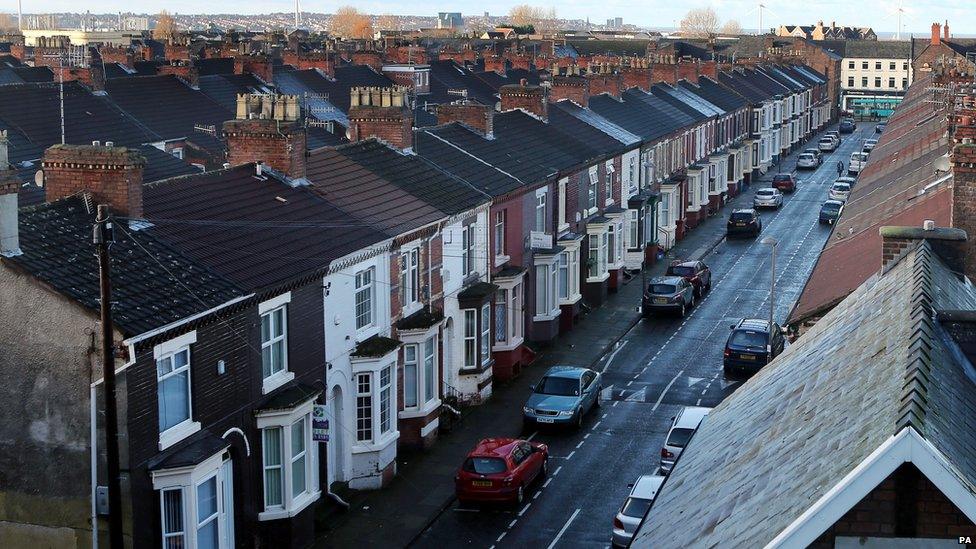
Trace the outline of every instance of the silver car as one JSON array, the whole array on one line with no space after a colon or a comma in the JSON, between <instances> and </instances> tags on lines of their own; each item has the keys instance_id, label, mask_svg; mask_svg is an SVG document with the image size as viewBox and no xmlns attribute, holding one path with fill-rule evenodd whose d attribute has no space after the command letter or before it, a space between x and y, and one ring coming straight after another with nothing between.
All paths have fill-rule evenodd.
<instances>
[{"instance_id":1,"label":"silver car","mask_svg":"<svg viewBox=\"0 0 976 549\"><path fill-rule=\"evenodd\" d=\"M798 156L796 167L799 168L812 169L816 169L820 164L817 158L813 154L809 153L803 153Z\"/></svg>"},{"instance_id":2,"label":"silver car","mask_svg":"<svg viewBox=\"0 0 976 549\"><path fill-rule=\"evenodd\" d=\"M628 547L637 528L652 504L665 478L659 475L642 475L632 486L631 492L614 519L611 540L612 547Z\"/></svg>"},{"instance_id":3,"label":"silver car","mask_svg":"<svg viewBox=\"0 0 976 549\"><path fill-rule=\"evenodd\" d=\"M756 193L754 197L753 204L755 209L764 208L772 208L777 209L783 205L783 195L778 189L772 188L760 188Z\"/></svg>"},{"instance_id":4,"label":"silver car","mask_svg":"<svg viewBox=\"0 0 976 549\"><path fill-rule=\"evenodd\" d=\"M709 413L712 408L689 406L682 408L676 416L672 418L672 424L664 445L661 450L660 473L665 474L670 473L676 461L700 424Z\"/></svg>"},{"instance_id":5,"label":"silver car","mask_svg":"<svg viewBox=\"0 0 976 549\"><path fill-rule=\"evenodd\" d=\"M830 189L828 199L831 200L836 200L846 202L850 196L851 188L848 183L839 182L835 182Z\"/></svg>"},{"instance_id":6,"label":"silver car","mask_svg":"<svg viewBox=\"0 0 976 549\"><path fill-rule=\"evenodd\" d=\"M838 145L836 141L831 137L822 137L818 142L818 147L821 151L828 152L832 152L836 149Z\"/></svg>"}]
</instances>

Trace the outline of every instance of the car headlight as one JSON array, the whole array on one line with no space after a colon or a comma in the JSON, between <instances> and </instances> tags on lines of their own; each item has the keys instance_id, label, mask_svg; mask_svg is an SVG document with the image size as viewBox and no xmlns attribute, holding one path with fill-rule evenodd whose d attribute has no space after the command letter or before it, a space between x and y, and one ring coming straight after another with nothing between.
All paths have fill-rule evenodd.
<instances>
[{"instance_id":1,"label":"car headlight","mask_svg":"<svg viewBox=\"0 0 976 549\"><path fill-rule=\"evenodd\" d=\"M559 412L559 416L564 417L568 417L573 415L575 411L571 410L565 410Z\"/></svg>"},{"instance_id":2,"label":"car headlight","mask_svg":"<svg viewBox=\"0 0 976 549\"><path fill-rule=\"evenodd\" d=\"M525 406L523 408L523 412L527 414L529 414L533 412L533 410L531 407Z\"/></svg>"}]
</instances>

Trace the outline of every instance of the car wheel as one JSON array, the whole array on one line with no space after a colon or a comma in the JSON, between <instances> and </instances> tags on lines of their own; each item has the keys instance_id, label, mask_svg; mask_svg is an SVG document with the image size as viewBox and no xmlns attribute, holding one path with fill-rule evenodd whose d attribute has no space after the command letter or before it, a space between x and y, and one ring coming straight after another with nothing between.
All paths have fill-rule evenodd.
<instances>
[{"instance_id":1,"label":"car wheel","mask_svg":"<svg viewBox=\"0 0 976 549\"><path fill-rule=\"evenodd\" d=\"M691 307L694 307L696 304L696 296L693 292L691 302Z\"/></svg>"},{"instance_id":2,"label":"car wheel","mask_svg":"<svg viewBox=\"0 0 976 549\"><path fill-rule=\"evenodd\" d=\"M686 311L686 307L684 303L682 303L679 314L681 318L685 317Z\"/></svg>"},{"instance_id":3,"label":"car wheel","mask_svg":"<svg viewBox=\"0 0 976 549\"><path fill-rule=\"evenodd\" d=\"M592 407L595 408L599 408L601 407L600 396L601 391L602 393L603 387L599 387L597 391L597 395L595 399Z\"/></svg>"},{"instance_id":4,"label":"car wheel","mask_svg":"<svg viewBox=\"0 0 976 549\"><path fill-rule=\"evenodd\" d=\"M709 280L705 287L705 291L706 293L710 292L711 288L712 287L710 277Z\"/></svg>"}]
</instances>

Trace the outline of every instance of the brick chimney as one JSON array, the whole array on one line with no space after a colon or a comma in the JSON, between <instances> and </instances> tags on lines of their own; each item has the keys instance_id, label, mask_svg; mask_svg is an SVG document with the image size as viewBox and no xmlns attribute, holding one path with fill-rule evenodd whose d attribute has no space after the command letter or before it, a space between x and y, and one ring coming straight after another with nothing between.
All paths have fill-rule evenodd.
<instances>
[{"instance_id":1,"label":"brick chimney","mask_svg":"<svg viewBox=\"0 0 976 549\"><path fill-rule=\"evenodd\" d=\"M552 77L551 86L549 92L549 101L554 102L566 99L572 100L576 103L585 107L588 106L588 101L590 94L590 82L587 78L577 75L557 76Z\"/></svg>"},{"instance_id":2,"label":"brick chimney","mask_svg":"<svg viewBox=\"0 0 976 549\"><path fill-rule=\"evenodd\" d=\"M348 116L350 123L348 130L349 139L355 142L375 137L399 149L404 150L412 148L412 137L413 115L409 107L407 96L409 89L399 86L391 87L355 87L350 89L350 106Z\"/></svg>"},{"instance_id":3,"label":"brick chimney","mask_svg":"<svg viewBox=\"0 0 976 549\"><path fill-rule=\"evenodd\" d=\"M438 124L445 124L453 122L460 122L486 136L490 137L493 132L493 119L494 111L493 107L469 101L437 105L437 116Z\"/></svg>"},{"instance_id":4,"label":"brick chimney","mask_svg":"<svg viewBox=\"0 0 976 549\"><path fill-rule=\"evenodd\" d=\"M943 37L946 41L950 40L950 30L948 20L946 20L943 29Z\"/></svg>"},{"instance_id":5,"label":"brick chimney","mask_svg":"<svg viewBox=\"0 0 976 549\"><path fill-rule=\"evenodd\" d=\"M677 80L686 80L690 82L697 82L698 78L701 74L699 61L686 58L680 60L677 64L677 72L676 76ZM670 82L671 84L675 84L677 82Z\"/></svg>"},{"instance_id":6,"label":"brick chimney","mask_svg":"<svg viewBox=\"0 0 976 549\"><path fill-rule=\"evenodd\" d=\"M45 199L49 202L58 200L86 190L90 192L97 203L107 203L113 212L127 217L138 218L143 214L142 192L143 176L146 160L138 151L122 147L104 146L96 142L91 145L54 145L45 151L42 161L44 179Z\"/></svg>"},{"instance_id":7,"label":"brick chimney","mask_svg":"<svg viewBox=\"0 0 976 549\"><path fill-rule=\"evenodd\" d=\"M294 67L299 70L316 69L330 77L334 77L334 61L333 57L330 53L324 52L296 53L289 51L282 54L283 63Z\"/></svg>"},{"instance_id":8,"label":"brick chimney","mask_svg":"<svg viewBox=\"0 0 976 549\"><path fill-rule=\"evenodd\" d=\"M271 59L264 55L239 55L234 58L234 74L241 74L249 73L259 78L266 83L273 83L273 67Z\"/></svg>"},{"instance_id":9,"label":"brick chimney","mask_svg":"<svg viewBox=\"0 0 976 549\"><path fill-rule=\"evenodd\" d=\"M380 52L373 50L364 50L362 51L357 51L352 53L351 58L352 64L357 65L364 65L372 67L375 71L380 72L384 63Z\"/></svg>"},{"instance_id":10,"label":"brick chimney","mask_svg":"<svg viewBox=\"0 0 976 549\"><path fill-rule=\"evenodd\" d=\"M506 59L496 55L494 56L486 56L484 59L485 72L494 72L501 75L505 75L507 71Z\"/></svg>"},{"instance_id":11,"label":"brick chimney","mask_svg":"<svg viewBox=\"0 0 976 549\"><path fill-rule=\"evenodd\" d=\"M897 262L920 242L924 240L929 242L933 249L951 269L971 275L966 257L971 246L968 242L966 231L960 228L936 227L934 221L925 220L922 227L900 226L882 226L879 231L882 239L882 273Z\"/></svg>"},{"instance_id":12,"label":"brick chimney","mask_svg":"<svg viewBox=\"0 0 976 549\"><path fill-rule=\"evenodd\" d=\"M517 109L522 109L535 115L545 120L547 119L547 112L546 89L539 86L529 85L526 79L522 79L518 85L502 85L499 91L501 98L501 108L502 112Z\"/></svg>"},{"instance_id":13,"label":"brick chimney","mask_svg":"<svg viewBox=\"0 0 976 549\"><path fill-rule=\"evenodd\" d=\"M940 38L941 25L938 23L933 23L931 30L931 45L938 45L941 43Z\"/></svg>"},{"instance_id":14,"label":"brick chimney","mask_svg":"<svg viewBox=\"0 0 976 549\"><path fill-rule=\"evenodd\" d=\"M652 83L652 74L657 67L651 68L650 64L646 59L638 58L633 58L628 66L621 67L620 71L624 90L635 87L645 91L649 90Z\"/></svg>"},{"instance_id":15,"label":"brick chimney","mask_svg":"<svg viewBox=\"0 0 976 549\"><path fill-rule=\"evenodd\" d=\"M613 72L604 73L600 72L592 73L585 75L589 82L589 92L592 97L599 94L606 93L615 98L619 98L621 90L621 78L619 73Z\"/></svg>"},{"instance_id":16,"label":"brick chimney","mask_svg":"<svg viewBox=\"0 0 976 549\"><path fill-rule=\"evenodd\" d=\"M239 165L251 162L263 162L270 167L292 178L303 178L306 172L305 156L307 145L305 128L297 123L299 116L299 101L297 96L289 95L237 94L237 119L224 122L223 131L228 147L228 162L232 165Z\"/></svg>"},{"instance_id":17,"label":"brick chimney","mask_svg":"<svg viewBox=\"0 0 976 549\"><path fill-rule=\"evenodd\" d=\"M5 130L0 132L0 256L10 257L20 254L19 241L18 196L21 181L17 178L15 171L9 169L8 160L8 145L7 134Z\"/></svg>"},{"instance_id":18,"label":"brick chimney","mask_svg":"<svg viewBox=\"0 0 976 549\"><path fill-rule=\"evenodd\" d=\"M950 158L950 164L953 175L952 198L952 226L976 235L976 119L966 114L957 117L957 124L952 136L952 150ZM968 242L965 253L965 273L972 279L976 279L976 245ZM963 113L968 105L971 113L976 99L976 91L971 87L963 102Z\"/></svg>"},{"instance_id":19,"label":"brick chimney","mask_svg":"<svg viewBox=\"0 0 976 549\"><path fill-rule=\"evenodd\" d=\"M192 61L184 62L177 61L167 65L159 65L157 68L157 75L173 75L183 80L186 84L195 89L199 89L199 70Z\"/></svg>"}]
</instances>

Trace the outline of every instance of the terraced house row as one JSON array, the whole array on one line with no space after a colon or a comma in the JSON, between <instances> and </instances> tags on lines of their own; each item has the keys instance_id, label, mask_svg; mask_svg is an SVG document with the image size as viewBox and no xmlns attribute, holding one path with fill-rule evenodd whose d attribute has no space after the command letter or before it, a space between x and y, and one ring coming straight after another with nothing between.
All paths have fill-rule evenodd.
<instances>
[{"instance_id":1,"label":"terraced house row","mask_svg":"<svg viewBox=\"0 0 976 549\"><path fill-rule=\"evenodd\" d=\"M474 83L464 99L435 101L416 90L427 78L398 79L364 65L279 69L275 75L239 73L202 76L196 82L172 75L118 78L99 91L78 82L65 85L65 144L60 144L57 88L45 83L0 85L0 168L0 365L17 370L3 390L3 442L20 450L4 452L0 536L28 536L66 545L87 544L93 525L105 521L96 496L106 483L99 325L99 284L91 237L96 205L108 204L115 226L111 268L125 530L135 546L305 546L314 538L314 507L335 502L331 488L380 489L395 476L398 450L429 447L459 416L459 409L491 399L493 386L519 375L540 348L581 322L633 273L652 262L833 117L824 76L803 65L774 65L693 71L694 78L657 81L648 69L646 83L627 89L621 72L557 71L491 86ZM469 69L448 60L456 85L472 82ZM61 513L45 512L56 499Z\"/></svg>"}]
</instances>

